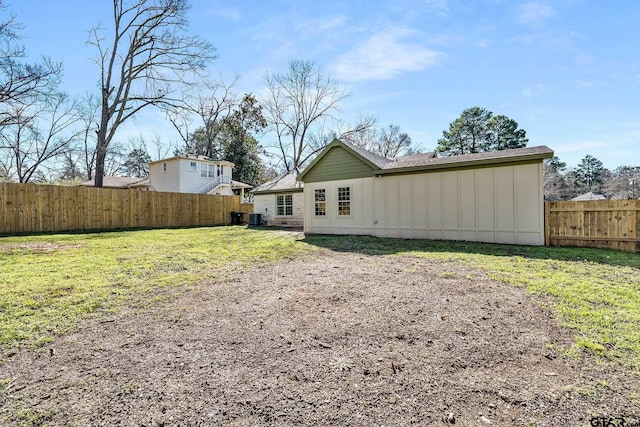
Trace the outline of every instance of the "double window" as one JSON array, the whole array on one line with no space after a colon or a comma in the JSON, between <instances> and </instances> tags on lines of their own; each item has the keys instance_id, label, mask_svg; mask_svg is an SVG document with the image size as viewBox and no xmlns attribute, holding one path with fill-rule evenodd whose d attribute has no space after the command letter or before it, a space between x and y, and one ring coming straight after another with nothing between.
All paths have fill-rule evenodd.
<instances>
[{"instance_id":1,"label":"double window","mask_svg":"<svg viewBox=\"0 0 640 427\"><path fill-rule=\"evenodd\" d=\"M201 178L215 178L216 176L216 165L201 163Z\"/></svg>"},{"instance_id":2,"label":"double window","mask_svg":"<svg viewBox=\"0 0 640 427\"><path fill-rule=\"evenodd\" d=\"M293 215L293 196L290 194L286 195L280 195L276 196L276 216L289 216Z\"/></svg>"},{"instance_id":3,"label":"double window","mask_svg":"<svg viewBox=\"0 0 640 427\"><path fill-rule=\"evenodd\" d=\"M351 187L337 187L337 215L340 217L351 216ZM327 197L326 189L314 189L314 206L315 216L327 216L326 196Z\"/></svg>"}]
</instances>

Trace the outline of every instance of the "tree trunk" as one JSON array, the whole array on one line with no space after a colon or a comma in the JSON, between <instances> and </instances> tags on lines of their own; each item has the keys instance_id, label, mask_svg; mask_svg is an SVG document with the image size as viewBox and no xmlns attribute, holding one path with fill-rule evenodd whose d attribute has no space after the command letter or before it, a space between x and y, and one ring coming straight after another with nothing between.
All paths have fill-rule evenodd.
<instances>
[{"instance_id":1,"label":"tree trunk","mask_svg":"<svg viewBox=\"0 0 640 427\"><path fill-rule=\"evenodd\" d=\"M99 144L97 147L96 162L94 178L95 178L94 185L96 187L103 187L104 167L105 160L106 156L106 148L102 145Z\"/></svg>"}]
</instances>

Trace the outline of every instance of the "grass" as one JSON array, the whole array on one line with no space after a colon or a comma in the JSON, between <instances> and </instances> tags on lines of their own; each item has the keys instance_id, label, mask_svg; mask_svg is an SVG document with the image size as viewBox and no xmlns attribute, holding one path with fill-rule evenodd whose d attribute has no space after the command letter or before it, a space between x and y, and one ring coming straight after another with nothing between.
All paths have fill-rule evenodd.
<instances>
[{"instance_id":1,"label":"grass","mask_svg":"<svg viewBox=\"0 0 640 427\"><path fill-rule=\"evenodd\" d=\"M286 234L227 227L212 228L127 231L90 234L66 234L0 238L0 346L9 347L21 345L40 346L50 342L55 335L67 330L83 318L98 310L114 311L121 307L124 301L137 297L147 301L158 300L151 292L162 287L187 285L218 277L229 267L242 268L277 261L290 256L301 249L295 238Z\"/></svg>"},{"instance_id":2,"label":"grass","mask_svg":"<svg viewBox=\"0 0 640 427\"><path fill-rule=\"evenodd\" d=\"M492 279L528 289L532 293L547 295L560 320L576 332L576 348L600 356L608 361L630 366L636 374L640 375L640 293L640 255L601 249L512 246L461 242L388 239L366 237L308 236L304 242L337 251L358 252L373 255L390 255L395 254L419 256L443 262L460 262L485 270ZM446 275L453 267L447 267L442 274ZM566 349L572 353L576 349Z\"/></svg>"},{"instance_id":3,"label":"grass","mask_svg":"<svg viewBox=\"0 0 640 427\"><path fill-rule=\"evenodd\" d=\"M207 228L129 231L88 234L66 234L0 238L0 346L44 345L94 311L115 311L127 300L138 298L151 304L163 297L153 294L158 288L188 285L222 277L227 267L250 268L254 265L275 262L318 248L375 255L414 255L446 263L441 274L447 277L459 262L485 270L492 279L526 288L531 292L548 296L561 321L576 332L575 349L592 353L610 361L632 366L635 373L640 373L640 255L597 249L511 246L456 242L408 240L345 236L309 236L301 240L284 233L235 227Z\"/></svg>"}]
</instances>

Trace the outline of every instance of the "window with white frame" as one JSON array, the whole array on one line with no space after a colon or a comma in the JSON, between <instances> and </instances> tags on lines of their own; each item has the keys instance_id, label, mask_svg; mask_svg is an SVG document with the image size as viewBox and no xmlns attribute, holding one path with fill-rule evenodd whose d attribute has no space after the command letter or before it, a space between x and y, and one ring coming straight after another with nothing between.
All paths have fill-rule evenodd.
<instances>
[{"instance_id":1,"label":"window with white frame","mask_svg":"<svg viewBox=\"0 0 640 427\"><path fill-rule=\"evenodd\" d=\"M338 187L338 216L350 216L351 214L350 208L351 196L350 191L350 187Z\"/></svg>"},{"instance_id":2,"label":"window with white frame","mask_svg":"<svg viewBox=\"0 0 640 427\"><path fill-rule=\"evenodd\" d=\"M293 197L290 193L286 195L276 195L276 215L281 216L289 216L293 215Z\"/></svg>"},{"instance_id":3,"label":"window with white frame","mask_svg":"<svg viewBox=\"0 0 640 427\"><path fill-rule=\"evenodd\" d=\"M189 164L189 170L195 172L197 171L197 162L193 161L190 161Z\"/></svg>"},{"instance_id":4,"label":"window with white frame","mask_svg":"<svg viewBox=\"0 0 640 427\"><path fill-rule=\"evenodd\" d=\"M216 169L216 165L207 164L205 163L201 163L201 172L200 174L201 178L214 178L217 176L215 175Z\"/></svg>"},{"instance_id":5,"label":"window with white frame","mask_svg":"<svg viewBox=\"0 0 640 427\"><path fill-rule=\"evenodd\" d=\"M314 193L315 209L315 216L326 216L326 189L315 189Z\"/></svg>"}]
</instances>

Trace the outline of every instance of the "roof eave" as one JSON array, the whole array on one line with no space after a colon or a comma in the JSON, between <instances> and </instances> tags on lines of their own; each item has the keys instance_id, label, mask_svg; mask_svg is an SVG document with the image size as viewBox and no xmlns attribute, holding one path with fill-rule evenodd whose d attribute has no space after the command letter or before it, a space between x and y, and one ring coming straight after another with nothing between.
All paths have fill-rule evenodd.
<instances>
[{"instance_id":1,"label":"roof eave","mask_svg":"<svg viewBox=\"0 0 640 427\"><path fill-rule=\"evenodd\" d=\"M549 152L537 153L532 154L498 158L469 160L460 162L456 162L416 166L382 169L375 171L375 175L385 175L397 173L413 172L448 169L458 169L464 167L491 165L515 163L525 161L544 160L553 156L553 151Z\"/></svg>"},{"instance_id":2,"label":"roof eave","mask_svg":"<svg viewBox=\"0 0 640 427\"><path fill-rule=\"evenodd\" d=\"M299 187L295 188L284 189L266 190L251 190L250 193L254 195L258 195L279 194L284 193L303 192L304 188L302 187Z\"/></svg>"}]
</instances>

